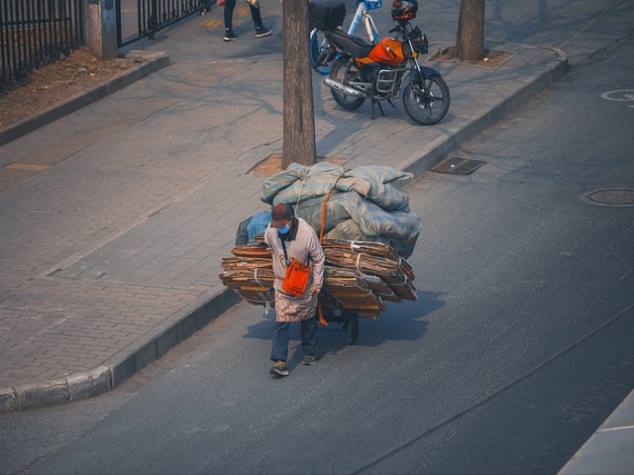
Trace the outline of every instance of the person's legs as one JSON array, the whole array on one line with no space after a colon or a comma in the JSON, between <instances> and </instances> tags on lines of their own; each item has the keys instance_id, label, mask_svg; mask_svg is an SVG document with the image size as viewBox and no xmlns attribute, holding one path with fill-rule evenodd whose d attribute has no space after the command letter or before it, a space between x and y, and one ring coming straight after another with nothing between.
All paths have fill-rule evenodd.
<instances>
[{"instance_id":1,"label":"person's legs","mask_svg":"<svg viewBox=\"0 0 634 475\"><path fill-rule=\"evenodd\" d=\"M237 39L237 35L233 32L232 25L233 12L236 4L236 0L226 0L224 8L224 12L225 32L223 37L224 41L231 41Z\"/></svg>"},{"instance_id":2,"label":"person's legs","mask_svg":"<svg viewBox=\"0 0 634 475\"><path fill-rule=\"evenodd\" d=\"M226 0L224 7L224 21L226 30L232 30L232 22L233 12L236 4L236 0Z\"/></svg>"},{"instance_id":3,"label":"person's legs","mask_svg":"<svg viewBox=\"0 0 634 475\"><path fill-rule=\"evenodd\" d=\"M316 318L314 314L310 319L304 320L301 323L301 335L304 358L308 356L316 358L317 356L316 349L317 345L316 328Z\"/></svg>"},{"instance_id":4,"label":"person's legs","mask_svg":"<svg viewBox=\"0 0 634 475\"><path fill-rule=\"evenodd\" d=\"M276 361L287 361L288 353L288 348L290 337L290 325L286 322L276 322L275 325L272 347L271 360Z\"/></svg>"},{"instance_id":5,"label":"person's legs","mask_svg":"<svg viewBox=\"0 0 634 475\"><path fill-rule=\"evenodd\" d=\"M274 332L272 347L271 359L275 362L270 371L271 374L277 377L282 377L290 375L286 362L288 354L288 349L290 334L289 323L280 323L276 322Z\"/></svg>"},{"instance_id":6,"label":"person's legs","mask_svg":"<svg viewBox=\"0 0 634 475\"><path fill-rule=\"evenodd\" d=\"M253 5L249 4L249 5L251 12L252 19L256 30L262 30L263 28L262 20L261 15L260 8L258 7L254 7Z\"/></svg>"},{"instance_id":7,"label":"person's legs","mask_svg":"<svg viewBox=\"0 0 634 475\"><path fill-rule=\"evenodd\" d=\"M259 5L256 7L250 4L249 4L251 12L252 19L255 27L256 38L261 38L272 35L272 29L264 26L262 21L260 9Z\"/></svg>"}]
</instances>

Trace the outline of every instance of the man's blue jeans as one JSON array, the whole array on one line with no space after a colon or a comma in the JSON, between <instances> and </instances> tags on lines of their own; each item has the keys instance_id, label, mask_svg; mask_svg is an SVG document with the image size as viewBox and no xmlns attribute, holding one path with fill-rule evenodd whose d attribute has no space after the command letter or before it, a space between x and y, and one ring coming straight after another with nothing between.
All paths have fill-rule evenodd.
<instances>
[{"instance_id":1,"label":"man's blue jeans","mask_svg":"<svg viewBox=\"0 0 634 475\"><path fill-rule=\"evenodd\" d=\"M290 337L290 324L286 322L275 322L271 359L274 361L287 361L288 355L288 348ZM316 347L317 343L316 332L316 318L314 315L309 319L301 321L301 337L304 356L316 356Z\"/></svg>"}]
</instances>

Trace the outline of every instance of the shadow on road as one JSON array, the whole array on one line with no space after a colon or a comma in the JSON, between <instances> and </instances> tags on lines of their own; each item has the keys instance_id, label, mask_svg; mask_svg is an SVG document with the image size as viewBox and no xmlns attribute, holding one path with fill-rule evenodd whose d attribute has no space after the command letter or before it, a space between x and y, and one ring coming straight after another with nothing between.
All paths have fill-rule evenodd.
<instances>
[{"instance_id":1,"label":"shadow on road","mask_svg":"<svg viewBox=\"0 0 634 475\"><path fill-rule=\"evenodd\" d=\"M411 341L420 339L426 331L428 323L422 319L445 305L441 292L423 291L418 291L418 302L404 302L397 304L389 304L378 320L360 320L359 338L355 346L366 347L373 347L381 345L389 341ZM330 354L335 354L347 346L346 333L341 324L331 323L327 328L318 327L318 351L322 357L326 357ZM262 320L257 323L248 327L244 338L250 338L270 340L273 335L273 320ZM299 324L291 325L291 338L289 367L293 369L301 360L302 354L299 331Z\"/></svg>"}]
</instances>

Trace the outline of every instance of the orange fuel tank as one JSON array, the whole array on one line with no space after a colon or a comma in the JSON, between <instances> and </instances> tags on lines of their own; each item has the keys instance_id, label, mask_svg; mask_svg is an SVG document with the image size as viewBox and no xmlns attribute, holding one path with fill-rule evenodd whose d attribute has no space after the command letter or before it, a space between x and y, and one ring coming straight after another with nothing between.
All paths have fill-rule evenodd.
<instances>
[{"instance_id":1,"label":"orange fuel tank","mask_svg":"<svg viewBox=\"0 0 634 475\"><path fill-rule=\"evenodd\" d=\"M383 38L370 52L367 58L371 61L396 66L400 65L404 60L404 54L402 44L400 41L389 38Z\"/></svg>"}]
</instances>

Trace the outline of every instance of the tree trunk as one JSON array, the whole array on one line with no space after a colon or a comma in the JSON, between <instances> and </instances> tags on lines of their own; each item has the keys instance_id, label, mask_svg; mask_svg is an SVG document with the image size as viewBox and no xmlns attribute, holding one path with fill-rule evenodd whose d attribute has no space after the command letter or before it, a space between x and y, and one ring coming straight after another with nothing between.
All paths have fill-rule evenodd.
<instances>
[{"instance_id":1,"label":"tree trunk","mask_svg":"<svg viewBox=\"0 0 634 475\"><path fill-rule=\"evenodd\" d=\"M284 169L292 162L296 162L306 165L313 165L316 160L315 131L312 87L312 74L309 59L309 29L308 0L283 0L283 24L284 42L283 59L284 63L283 96L283 150L282 165Z\"/></svg>"},{"instance_id":2,"label":"tree trunk","mask_svg":"<svg viewBox=\"0 0 634 475\"><path fill-rule=\"evenodd\" d=\"M480 61L484 56L484 32L485 10L485 0L462 0L461 4L456 45L456 55L458 59L473 61Z\"/></svg>"}]
</instances>

